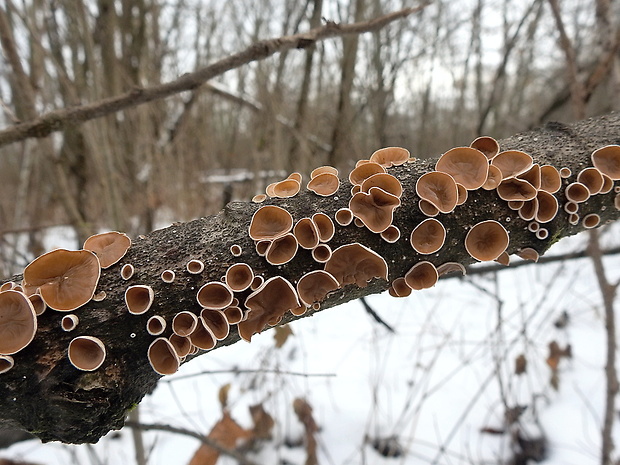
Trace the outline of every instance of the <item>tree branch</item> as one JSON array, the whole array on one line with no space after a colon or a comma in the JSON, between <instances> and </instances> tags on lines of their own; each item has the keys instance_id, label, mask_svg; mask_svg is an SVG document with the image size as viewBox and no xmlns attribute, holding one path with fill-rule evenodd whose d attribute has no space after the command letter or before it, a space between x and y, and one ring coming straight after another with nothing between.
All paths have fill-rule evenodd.
<instances>
[{"instance_id":1,"label":"tree branch","mask_svg":"<svg viewBox=\"0 0 620 465\"><path fill-rule=\"evenodd\" d=\"M33 120L20 123L0 132L0 147L5 145L33 137L40 138L74 125L142 104L174 95L181 92L195 89L211 79L228 71L291 49L305 49L322 40L346 35L359 34L378 30L390 23L418 12L431 3L427 2L417 7L404 9L367 21L349 24L339 24L330 21L323 26L303 33L260 41L251 45L241 52L231 55L194 72L185 74L170 82L145 88L136 87L126 93L88 104L51 111Z\"/></svg>"},{"instance_id":2,"label":"tree branch","mask_svg":"<svg viewBox=\"0 0 620 465\"><path fill-rule=\"evenodd\" d=\"M217 215L171 226L138 238L121 262L102 271L97 290L108 294L104 301L91 301L76 311L80 320L78 328L70 334L59 329L62 313L49 310L38 317L38 331L32 343L14 356L15 367L0 376L0 427L15 427L32 431L44 441L55 440L72 443L94 442L109 431L122 427L127 412L155 387L161 377L153 371L146 358L147 350L154 338L145 331L146 320L155 313L169 322L181 309L201 313L195 292L206 282L219 281L230 265L243 261L265 279L279 275L294 284L307 272L323 268L322 264L315 262L309 250L300 249L293 260L281 266L272 266L255 253L255 244L248 235L248 226L252 216L260 206L254 203L233 202ZM428 260L437 265L447 262L474 263L464 247L464 239L470 227L480 221L496 219L509 231L510 241L507 252L511 254L525 247L532 247L542 255L557 240L584 230L582 223L571 225L562 207L554 219L544 225L549 234L543 241L527 230L528 222L523 220L493 191L480 190L470 191L468 200L452 213L438 215L448 232L445 244L435 255L418 255L409 243L410 232L426 217L420 212L415 187L418 177L434 168L434 162L417 161L388 169L401 182L404 191L393 222L403 233L399 241L390 244L367 229L353 226L339 227L329 245L334 250L342 245L357 242L370 248L386 260L389 270L388 280L374 279L364 288L349 284L331 294L320 303L320 310L387 289L393 280L404 275L417 261ZM620 113L612 114L567 126L557 123L499 141L503 150L520 150L530 153L538 163L570 168L574 175L562 181L564 188L585 167L591 165L591 153L599 147L620 142ZM322 212L333 218L336 211L349 205L351 184L342 178L340 190L332 197L320 197L306 189L290 199L272 199L267 202L287 209L296 220ZM82 372L75 369L66 358L68 344L77 334L99 337L107 347L106 361L96 372ZM598 213L602 223L618 220L620 212L614 205L615 191L592 196L579 206L579 215ZM128 314L124 300L126 287L137 284L152 286L155 297L151 309L143 315ZM189 259L201 259L206 266L201 274L189 274L185 267ZM216 345L215 349L240 341L236 326L231 326L229 335ZM120 278L120 267L132 263L136 272L128 282ZM171 285L159 278L164 269L174 270L177 277ZM243 249L240 257L233 257L229 249L235 243ZM555 196L562 206L566 200L562 188ZM287 312L282 320L284 324L299 318ZM250 290L235 294L242 305ZM311 310L304 317L319 311ZM168 328L163 337L172 333Z\"/></svg>"}]
</instances>

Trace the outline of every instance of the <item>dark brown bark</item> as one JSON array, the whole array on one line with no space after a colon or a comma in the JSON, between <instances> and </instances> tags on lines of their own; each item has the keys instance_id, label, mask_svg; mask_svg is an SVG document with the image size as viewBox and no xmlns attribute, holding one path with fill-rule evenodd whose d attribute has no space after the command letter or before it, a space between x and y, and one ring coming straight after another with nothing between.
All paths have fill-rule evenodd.
<instances>
[{"instance_id":1,"label":"dark brown bark","mask_svg":"<svg viewBox=\"0 0 620 465\"><path fill-rule=\"evenodd\" d=\"M308 250L300 250L294 260L281 267L270 266L256 254L247 230L252 214L259 208L258 204L235 202L230 204L218 215L168 227L137 239L122 262L102 271L98 289L108 293L102 302L91 302L76 311L81 321L77 330L68 334L59 329L61 313L49 310L40 316L38 334L27 348L15 355L15 368L0 376L0 427L22 428L32 432L45 441L56 440L70 443L95 442L104 434L123 425L127 412L155 387L160 377L151 368L146 357L147 348L154 338L146 333L145 325L149 315L158 314L169 320L180 310L200 311L195 294L204 282L219 280L232 263L244 261L265 278L280 274L294 284L305 273L323 266L312 260ZM409 245L409 233L424 217L418 209L414 183L420 175L434 167L432 163L414 162L390 170L403 184L402 206L396 210L394 222L402 232L402 238L394 244L389 244L365 228L339 227L329 245L334 249L346 243L361 242L383 256L389 265L389 281L401 276L417 261L429 260L436 265L452 260L468 265L474 261L464 250L463 241L469 227L482 220L497 219L510 231L509 254L523 247L532 247L542 254L552 244L561 238L582 231L583 225L571 226L563 209L552 222L543 225L550 231L547 240L539 240L527 230L527 224L498 197L495 191L472 191L467 202L452 213L438 216L448 231L447 242L438 253L430 256L419 256ZM570 126L558 123L548 124L545 128L516 135L500 142L502 149L519 149L530 153L539 163L571 168L574 173L591 164L590 153L598 147L620 143L620 114L613 114L583 121ZM350 195L350 184L344 180L336 196L323 198L306 191L291 199L268 201L290 210L296 220L320 211L333 217L336 210L347 205ZM106 361L98 371L87 373L72 368L66 356L67 344L77 335L92 335L102 339L108 350ZM155 290L155 301L151 310L141 317L126 312L123 296L127 285L148 284ZM366 287L348 286L336 292L322 303L323 310L356 298L385 290L389 284L383 280L374 280ZM594 196L580 207L580 215L596 212L600 215L602 224L620 218L620 212L613 205L613 192ZM205 261L205 270L199 275L190 275L185 270L185 263L194 257ZM118 272L124 263L132 263L136 269L135 277L123 282ZM178 276L173 284L165 284L159 277L163 269L173 269ZM229 336L215 348L239 341L235 326ZM243 250L242 257L234 258L228 250L232 244L239 244ZM562 206L564 198L561 190L556 196ZM288 313L282 323L297 319ZM243 304L247 292L236 295Z\"/></svg>"}]
</instances>

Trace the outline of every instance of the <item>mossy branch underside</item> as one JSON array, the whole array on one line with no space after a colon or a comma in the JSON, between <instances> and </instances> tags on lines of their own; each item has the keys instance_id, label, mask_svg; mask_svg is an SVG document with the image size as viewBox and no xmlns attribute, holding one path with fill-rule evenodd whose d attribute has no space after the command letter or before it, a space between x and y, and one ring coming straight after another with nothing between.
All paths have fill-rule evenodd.
<instances>
[{"instance_id":1,"label":"mossy branch underside","mask_svg":"<svg viewBox=\"0 0 620 465\"><path fill-rule=\"evenodd\" d=\"M81 318L78 327L70 333L61 330L60 323L63 314L49 309L38 318L38 330L32 343L14 356L15 367L0 376L0 426L21 428L32 432L43 440L70 443L95 442L109 431L123 426L127 411L154 389L161 376L154 372L146 357L147 349L154 338L145 331L147 318L159 314L169 322L178 311L188 310L200 313L195 293L207 281L219 281L229 266L242 261L266 279L278 275L295 284L304 273L324 267L312 259L310 251L300 249L293 260L281 266L272 266L255 253L255 245L248 235L248 225L253 214L261 205L249 202L233 202L218 215L171 226L136 239L126 255L119 263L102 271L96 292L105 291L107 297L100 302L91 301L74 312ZM584 230L583 224L569 225L568 216L561 208L555 219L544 225L550 234L542 241L527 229L528 222L523 220L492 190L470 191L468 200L451 213L437 216L448 231L445 245L436 254L421 256L409 244L409 233L426 217L419 211L415 183L421 175L434 169L434 163L419 161L388 169L405 188L393 222L403 234L393 245L365 228L336 226L336 234L329 243L333 250L344 244L359 242L382 256L388 264L390 280L374 279L364 288L348 285L331 294L320 305L323 310L360 297L386 290L395 278L403 276L412 265L424 259L438 265L447 262L474 263L463 245L468 228L482 221L492 219L499 221L511 235L507 253L530 247L543 254L554 241ZM554 123L540 129L516 135L500 141L501 150L521 150L530 154L537 163L571 168L573 175L562 182L565 187L579 171L591 165L590 153L603 146L620 143L620 114L614 113L569 125ZM322 211L332 218L338 209L349 206L351 184L342 179L339 191L331 197L320 197L306 189L290 199L269 199L264 204L273 204L287 209L296 220ZM106 344L107 356L101 368L92 372L77 371L67 360L67 347L72 338L80 335L96 336ZM155 299L150 310L143 315L132 315L125 309L124 294L126 287L143 283L154 288ZM617 220L620 212L614 205L615 191L594 196L579 206L579 214L598 213L602 224ZM206 266L201 274L189 274L184 267L190 259L201 259ZM227 338L218 342L215 348L239 342L239 337L234 325ZM135 267L135 274L127 282L120 277L120 268L128 262ZM166 268L175 271L176 279L171 283L164 283L159 276ZM236 258L229 252L234 243L242 247L242 255ZM300 318L287 313L280 325ZM556 194L559 204L564 205L563 189ZM242 303L250 291L235 295ZM316 313L311 309L304 317Z\"/></svg>"}]
</instances>

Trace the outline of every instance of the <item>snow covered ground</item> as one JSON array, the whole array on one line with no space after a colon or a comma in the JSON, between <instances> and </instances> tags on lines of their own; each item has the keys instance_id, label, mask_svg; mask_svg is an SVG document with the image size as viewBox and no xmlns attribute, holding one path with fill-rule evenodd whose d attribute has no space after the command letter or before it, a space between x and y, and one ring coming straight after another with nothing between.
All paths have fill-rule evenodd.
<instances>
[{"instance_id":1,"label":"snow covered ground","mask_svg":"<svg viewBox=\"0 0 620 465\"><path fill-rule=\"evenodd\" d=\"M249 405L260 404L277 420L273 438L249 458L264 464L304 464L305 448L286 446L303 435L303 427L293 412L292 401L301 396L313 407L313 417L319 425L319 463L332 465L359 464L505 464L511 449L510 433L496 434L487 431L507 429L504 420L506 407L527 406L519 420L524 435L546 435L548 442L547 464L598 464L605 393L605 334L601 298L589 259L527 266L499 273L443 280L433 289L415 293L407 299L394 299L385 294L369 297L367 301L397 332L391 333L371 319L359 302L352 302L291 324L293 335L278 350L272 329L254 337L251 345L243 342L214 351L183 366L176 375L163 378L155 392L143 400L139 410L143 423L163 423L207 434L222 414L217 391L230 382L229 405L232 415L242 426L251 427ZM135 464L131 431L126 429L106 436L97 445L68 446L27 441L0 452L0 456L43 464ZM186 464L200 444L196 439L164 432L144 433L150 465ZM562 349L570 344L573 358L561 357L556 377L557 389L552 386L548 344L555 340ZM403 450L399 457L382 457L371 444L392 437ZM588 236L582 235L556 244L548 255L583 249ZM616 255L605 258L610 281L620 280L620 261ZM619 245L620 229L617 224L602 236L606 245ZM515 359L522 353L527 360L526 373L515 375ZM66 245L60 236L50 237L49 248ZM570 318L565 327L557 323L564 310ZM234 464L234 460L220 457L219 464ZM617 444L620 440L617 428L613 433Z\"/></svg>"}]
</instances>

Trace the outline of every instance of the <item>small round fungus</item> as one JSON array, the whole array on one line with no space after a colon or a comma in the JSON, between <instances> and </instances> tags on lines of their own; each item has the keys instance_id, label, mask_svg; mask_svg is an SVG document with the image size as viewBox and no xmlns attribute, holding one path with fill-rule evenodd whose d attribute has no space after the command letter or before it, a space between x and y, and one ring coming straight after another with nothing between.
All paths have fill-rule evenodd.
<instances>
[{"instance_id":1,"label":"small round fungus","mask_svg":"<svg viewBox=\"0 0 620 465\"><path fill-rule=\"evenodd\" d=\"M577 177L577 182L579 182L586 186L591 196L600 192L603 186L604 182L603 176L599 170L593 167L589 167L584 169L580 171Z\"/></svg>"},{"instance_id":2,"label":"small round fungus","mask_svg":"<svg viewBox=\"0 0 620 465\"><path fill-rule=\"evenodd\" d=\"M340 186L340 182L338 177L334 174L326 172L318 175L312 178L307 184L307 189L311 191L320 196L326 197L335 194L338 190Z\"/></svg>"},{"instance_id":3,"label":"small round fungus","mask_svg":"<svg viewBox=\"0 0 620 465\"><path fill-rule=\"evenodd\" d=\"M331 247L326 244L318 244L312 251L312 258L316 261L320 263L324 263L328 261L332 254Z\"/></svg>"},{"instance_id":4,"label":"small round fungus","mask_svg":"<svg viewBox=\"0 0 620 465\"><path fill-rule=\"evenodd\" d=\"M520 200L516 200L512 201L508 201L507 204L510 209L514 211L516 211L520 210L523 206L525 202Z\"/></svg>"},{"instance_id":5,"label":"small round fungus","mask_svg":"<svg viewBox=\"0 0 620 465\"><path fill-rule=\"evenodd\" d=\"M445 241L446 235L446 231L441 222L433 218L428 218L415 227L410 236L410 242L415 251L421 254L432 254L440 250Z\"/></svg>"},{"instance_id":6,"label":"small round fungus","mask_svg":"<svg viewBox=\"0 0 620 465\"><path fill-rule=\"evenodd\" d=\"M7 372L13 368L14 364L14 358L9 355L0 355L0 374L6 373Z\"/></svg>"},{"instance_id":7,"label":"small round fungus","mask_svg":"<svg viewBox=\"0 0 620 465\"><path fill-rule=\"evenodd\" d=\"M23 273L23 286L27 294L39 293L47 305L51 308L58 311L72 311L87 303L92 298L98 282L100 274L99 260L95 254L87 250L73 251L62 249L57 249L38 257L26 267Z\"/></svg>"},{"instance_id":8,"label":"small round fungus","mask_svg":"<svg viewBox=\"0 0 620 465\"><path fill-rule=\"evenodd\" d=\"M561 178L565 179L570 177L572 175L572 171L570 168L566 167L562 167L560 170L560 174Z\"/></svg>"},{"instance_id":9,"label":"small round fungus","mask_svg":"<svg viewBox=\"0 0 620 465\"><path fill-rule=\"evenodd\" d=\"M253 203L260 203L264 202L267 198L267 195L265 194L258 194L254 196L251 199Z\"/></svg>"},{"instance_id":10,"label":"small round fungus","mask_svg":"<svg viewBox=\"0 0 620 465\"><path fill-rule=\"evenodd\" d=\"M174 282L175 277L175 273L173 270L167 269L162 272L160 276L163 282L167 283L171 283Z\"/></svg>"},{"instance_id":11,"label":"small round fungus","mask_svg":"<svg viewBox=\"0 0 620 465\"><path fill-rule=\"evenodd\" d=\"M173 334L168 338L176 353L180 357L186 357L190 353L192 348L192 344L189 338L180 336L176 334Z\"/></svg>"},{"instance_id":12,"label":"small round fungus","mask_svg":"<svg viewBox=\"0 0 620 465\"><path fill-rule=\"evenodd\" d=\"M388 267L386 262L380 255L368 248L358 243L354 243L341 246L334 251L331 257L326 263L324 269L336 278L341 286L354 283L360 287L365 287L370 280L374 278L379 278L387 280L388 272Z\"/></svg>"},{"instance_id":13,"label":"small round fungus","mask_svg":"<svg viewBox=\"0 0 620 465\"><path fill-rule=\"evenodd\" d=\"M227 270L225 276L225 281L229 288L235 292L242 292L249 288L254 278L254 274L252 269L248 264L242 263L237 263L230 266Z\"/></svg>"},{"instance_id":14,"label":"small round fungus","mask_svg":"<svg viewBox=\"0 0 620 465\"><path fill-rule=\"evenodd\" d=\"M255 276L250 287L250 289L254 291L255 290L262 286L263 282L264 284L264 279L263 277L259 275L255 275Z\"/></svg>"},{"instance_id":15,"label":"small round fungus","mask_svg":"<svg viewBox=\"0 0 620 465\"><path fill-rule=\"evenodd\" d=\"M255 245L255 247L257 254L258 255L262 257L266 255L268 249L271 243L271 241L267 240L263 240L261 241L257 241Z\"/></svg>"},{"instance_id":16,"label":"small round fungus","mask_svg":"<svg viewBox=\"0 0 620 465\"><path fill-rule=\"evenodd\" d=\"M518 178L526 181L530 183L535 189L539 190L541 187L542 178L540 165L534 163L531 168L525 172L517 176Z\"/></svg>"},{"instance_id":17,"label":"small round fungus","mask_svg":"<svg viewBox=\"0 0 620 465\"><path fill-rule=\"evenodd\" d=\"M400 239L401 235L400 229L396 226L391 224L388 228L380 233L382 239L389 243L394 243L398 241Z\"/></svg>"},{"instance_id":18,"label":"small round fungus","mask_svg":"<svg viewBox=\"0 0 620 465\"><path fill-rule=\"evenodd\" d=\"M448 174L438 171L423 174L416 182L416 193L420 198L429 202L442 213L448 213L454 210L457 204L458 198L458 190L454 178Z\"/></svg>"},{"instance_id":19,"label":"small round fungus","mask_svg":"<svg viewBox=\"0 0 620 465\"><path fill-rule=\"evenodd\" d=\"M617 194L614 199L614 205L617 210L620 210L620 194Z\"/></svg>"},{"instance_id":20,"label":"small round fungus","mask_svg":"<svg viewBox=\"0 0 620 465\"><path fill-rule=\"evenodd\" d=\"M9 290L13 290L17 285L17 284L11 281L7 281L0 286L0 292L3 292Z\"/></svg>"},{"instance_id":21,"label":"small round fungus","mask_svg":"<svg viewBox=\"0 0 620 465\"><path fill-rule=\"evenodd\" d=\"M393 212L400 204L399 198L377 187L371 187L368 193L360 192L354 195L349 202L349 208L355 216L360 219L369 230L375 233L380 233L389 227L393 219Z\"/></svg>"},{"instance_id":22,"label":"small round fungus","mask_svg":"<svg viewBox=\"0 0 620 465\"><path fill-rule=\"evenodd\" d=\"M163 333L166 327L166 322L164 318L158 315L155 315L150 317L147 321L146 327L147 331L150 335L157 336Z\"/></svg>"},{"instance_id":23,"label":"small round fungus","mask_svg":"<svg viewBox=\"0 0 620 465\"><path fill-rule=\"evenodd\" d=\"M466 188L462 185L457 183L457 206L462 205L467 201L468 196L468 192Z\"/></svg>"},{"instance_id":24,"label":"small round fungus","mask_svg":"<svg viewBox=\"0 0 620 465\"><path fill-rule=\"evenodd\" d=\"M566 199L572 202L579 203L585 202L590 197L590 193L588 189L584 184L577 182L573 182L566 187L565 192Z\"/></svg>"},{"instance_id":25,"label":"small round fungus","mask_svg":"<svg viewBox=\"0 0 620 465\"><path fill-rule=\"evenodd\" d=\"M310 177L313 178L319 176L320 174L327 173L334 174L332 175L338 176L338 171L335 167L329 166L323 166L316 168L311 172Z\"/></svg>"},{"instance_id":26,"label":"small round fungus","mask_svg":"<svg viewBox=\"0 0 620 465\"><path fill-rule=\"evenodd\" d=\"M145 285L135 285L127 288L125 295L125 302L129 312L135 315L140 315L145 313L149 309L153 302L154 298L154 293L152 287Z\"/></svg>"},{"instance_id":27,"label":"small round fungus","mask_svg":"<svg viewBox=\"0 0 620 465\"><path fill-rule=\"evenodd\" d=\"M92 300L96 302L99 302L105 300L107 293L106 292L102 290L94 294Z\"/></svg>"},{"instance_id":28,"label":"small round fungus","mask_svg":"<svg viewBox=\"0 0 620 465\"><path fill-rule=\"evenodd\" d=\"M469 146L476 149L481 152L490 160L494 158L498 154L500 149L499 144L495 139L489 136L482 136L475 139Z\"/></svg>"},{"instance_id":29,"label":"small round fungus","mask_svg":"<svg viewBox=\"0 0 620 465\"><path fill-rule=\"evenodd\" d=\"M554 166L550 165L543 165L540 169L541 178L541 182L540 189L552 194L557 192L561 187L561 177L560 173Z\"/></svg>"},{"instance_id":30,"label":"small round fungus","mask_svg":"<svg viewBox=\"0 0 620 465\"><path fill-rule=\"evenodd\" d=\"M223 310L229 325L238 324L243 318L243 311L237 306L230 306Z\"/></svg>"},{"instance_id":31,"label":"small round fungus","mask_svg":"<svg viewBox=\"0 0 620 465\"><path fill-rule=\"evenodd\" d=\"M287 233L287 234L272 241L266 251L265 258L270 265L281 265L286 263L293 259L298 249L298 241L292 233Z\"/></svg>"},{"instance_id":32,"label":"small round fungus","mask_svg":"<svg viewBox=\"0 0 620 465\"><path fill-rule=\"evenodd\" d=\"M377 187L382 189L392 195L398 197L402 196L403 189L399 180L390 174L386 173L379 173L369 177L361 184L361 192L369 192L370 188Z\"/></svg>"},{"instance_id":33,"label":"small round fungus","mask_svg":"<svg viewBox=\"0 0 620 465\"><path fill-rule=\"evenodd\" d=\"M272 183L271 183L266 187L265 191L268 197L275 197L275 191L274 193L275 185L278 183L274 182Z\"/></svg>"},{"instance_id":34,"label":"small round fungus","mask_svg":"<svg viewBox=\"0 0 620 465\"><path fill-rule=\"evenodd\" d=\"M186 311L181 311L175 315L172 321L172 329L173 333L179 336L186 337L192 334L196 330L198 323L198 316L192 312Z\"/></svg>"},{"instance_id":35,"label":"small round fungus","mask_svg":"<svg viewBox=\"0 0 620 465\"><path fill-rule=\"evenodd\" d=\"M528 223L528 230L535 233L540 227L540 225L539 223L535 221L530 221L532 222Z\"/></svg>"},{"instance_id":36,"label":"small round fungus","mask_svg":"<svg viewBox=\"0 0 620 465\"><path fill-rule=\"evenodd\" d=\"M404 278L407 285L414 290L420 290L433 287L438 282L438 272L435 266L431 263L427 261L421 261L416 264L406 273Z\"/></svg>"},{"instance_id":37,"label":"small round fungus","mask_svg":"<svg viewBox=\"0 0 620 465\"><path fill-rule=\"evenodd\" d=\"M274 197L283 198L289 198L295 196L300 190L300 183L293 179L287 179L276 183L273 188Z\"/></svg>"},{"instance_id":38,"label":"small round fungus","mask_svg":"<svg viewBox=\"0 0 620 465\"><path fill-rule=\"evenodd\" d=\"M577 225L580 219L580 216L576 213L570 213L569 216L568 222L572 225Z\"/></svg>"},{"instance_id":39,"label":"small round fungus","mask_svg":"<svg viewBox=\"0 0 620 465\"><path fill-rule=\"evenodd\" d=\"M39 294L33 294L29 296L28 297L34 309L37 316L39 316L43 314L47 308L47 306ZM94 301L95 299L96 294L93 298ZM105 291L100 291L103 292Z\"/></svg>"},{"instance_id":40,"label":"small round fungus","mask_svg":"<svg viewBox=\"0 0 620 465\"><path fill-rule=\"evenodd\" d=\"M425 215L430 217L434 217L438 215L439 211L436 206L426 200L422 199L418 202L418 206L421 212Z\"/></svg>"},{"instance_id":41,"label":"small round fungus","mask_svg":"<svg viewBox=\"0 0 620 465\"><path fill-rule=\"evenodd\" d=\"M319 233L317 227L311 219L306 217L299 220L295 225L293 229L293 233L298 241L299 246L305 249L311 249L317 246L319 242Z\"/></svg>"},{"instance_id":42,"label":"small round fungus","mask_svg":"<svg viewBox=\"0 0 620 465\"><path fill-rule=\"evenodd\" d=\"M550 221L555 217L557 213L559 208L558 203L556 197L549 193L542 190L538 192L536 199L538 200L538 209L535 216L536 220L540 223L546 223Z\"/></svg>"},{"instance_id":43,"label":"small round fungus","mask_svg":"<svg viewBox=\"0 0 620 465\"><path fill-rule=\"evenodd\" d=\"M467 275L465 266L460 263L456 262L447 262L437 267L438 274L440 277L453 272L459 272L463 275Z\"/></svg>"},{"instance_id":44,"label":"small round fungus","mask_svg":"<svg viewBox=\"0 0 620 465\"><path fill-rule=\"evenodd\" d=\"M29 299L23 294L14 290L9 290L0 293L0 354L5 355L11 355L17 353L28 345L33 339L37 330L37 320L35 310Z\"/></svg>"},{"instance_id":45,"label":"small round fungus","mask_svg":"<svg viewBox=\"0 0 620 465\"><path fill-rule=\"evenodd\" d=\"M99 260L101 268L108 268L122 259L125 255L131 245L131 240L126 234L113 231L91 236L84 241L83 249L95 253Z\"/></svg>"},{"instance_id":46,"label":"small round fungus","mask_svg":"<svg viewBox=\"0 0 620 465\"><path fill-rule=\"evenodd\" d=\"M535 198L524 202L518 212L520 218L526 221L530 221L535 219L539 208L538 198Z\"/></svg>"},{"instance_id":47,"label":"small round fungus","mask_svg":"<svg viewBox=\"0 0 620 465\"><path fill-rule=\"evenodd\" d=\"M212 281L203 285L197 292L197 302L204 308L215 310L222 310L231 304L234 296L230 288L223 283L218 281Z\"/></svg>"},{"instance_id":48,"label":"small round fungus","mask_svg":"<svg viewBox=\"0 0 620 465\"><path fill-rule=\"evenodd\" d=\"M489 165L489 168L486 180L482 187L485 190L492 190L498 187L502 180L502 174L499 168L493 165Z\"/></svg>"},{"instance_id":49,"label":"small round fungus","mask_svg":"<svg viewBox=\"0 0 620 465\"><path fill-rule=\"evenodd\" d=\"M133 275L135 270L132 264L125 264L121 269L121 278L124 280L129 280Z\"/></svg>"},{"instance_id":50,"label":"small round fungus","mask_svg":"<svg viewBox=\"0 0 620 465\"><path fill-rule=\"evenodd\" d=\"M204 269L204 263L200 260L196 259L192 259L187 262L186 267L187 271L191 274L200 274Z\"/></svg>"},{"instance_id":51,"label":"small round fungus","mask_svg":"<svg viewBox=\"0 0 620 465\"><path fill-rule=\"evenodd\" d=\"M368 178L373 175L380 173L385 173L386 171L384 167L377 163L369 162L370 163L365 163L353 169L349 175L349 180L351 184L356 185L361 185Z\"/></svg>"},{"instance_id":52,"label":"small round fungus","mask_svg":"<svg viewBox=\"0 0 620 465\"><path fill-rule=\"evenodd\" d=\"M476 149L469 147L457 147L449 150L442 155L437 162L435 167L436 171L447 173L459 184L463 185L468 190L474 190L483 186L487 179L489 163L487 157L483 153Z\"/></svg>"},{"instance_id":53,"label":"small round fungus","mask_svg":"<svg viewBox=\"0 0 620 465\"><path fill-rule=\"evenodd\" d=\"M537 193L537 189L528 182L514 177L503 180L497 188L497 192L500 198L507 201L526 201L534 199Z\"/></svg>"},{"instance_id":54,"label":"small round fungus","mask_svg":"<svg viewBox=\"0 0 620 465\"><path fill-rule=\"evenodd\" d=\"M101 340L92 336L80 336L73 339L70 343L68 349L68 357L72 365L83 371L93 371L99 368L103 363L106 357L106 351L105 346Z\"/></svg>"},{"instance_id":55,"label":"small round fungus","mask_svg":"<svg viewBox=\"0 0 620 465\"><path fill-rule=\"evenodd\" d=\"M509 241L508 231L498 222L494 220L487 220L474 225L467 234L465 240L465 247L468 253L475 259L481 261L489 261L497 259L507 248Z\"/></svg>"},{"instance_id":56,"label":"small round fungus","mask_svg":"<svg viewBox=\"0 0 620 465\"><path fill-rule=\"evenodd\" d=\"M335 227L333 222L329 216L323 213L315 213L311 218L317 229L319 236L320 242L329 242L333 237L335 233Z\"/></svg>"},{"instance_id":57,"label":"small round fungus","mask_svg":"<svg viewBox=\"0 0 620 465\"><path fill-rule=\"evenodd\" d=\"M565 212L570 214L577 213L579 209L579 205L575 202L573 202L569 201L564 204L564 210Z\"/></svg>"},{"instance_id":58,"label":"small round fungus","mask_svg":"<svg viewBox=\"0 0 620 465\"><path fill-rule=\"evenodd\" d=\"M600 222L600 216L597 214L593 213L584 216L582 221L583 225L586 229L590 229L594 228L598 226Z\"/></svg>"},{"instance_id":59,"label":"small round fungus","mask_svg":"<svg viewBox=\"0 0 620 465\"><path fill-rule=\"evenodd\" d=\"M504 266L509 266L510 262L510 258L507 252L504 251L497 259L495 259L496 262Z\"/></svg>"},{"instance_id":60,"label":"small round fungus","mask_svg":"<svg viewBox=\"0 0 620 465\"><path fill-rule=\"evenodd\" d=\"M599 193L602 194L610 193L614 186L614 182L609 176L602 174L603 180L603 185Z\"/></svg>"},{"instance_id":61,"label":"small round fungus","mask_svg":"<svg viewBox=\"0 0 620 465\"><path fill-rule=\"evenodd\" d=\"M386 147L378 150L373 153L370 158L370 162L377 163L386 168L401 165L407 162L410 156L410 152L404 148L398 147Z\"/></svg>"},{"instance_id":62,"label":"small round fungus","mask_svg":"<svg viewBox=\"0 0 620 465\"><path fill-rule=\"evenodd\" d=\"M79 319L77 315L73 314L68 314L70 315L65 315L61 320L61 327L64 331L69 332L75 329L79 323Z\"/></svg>"},{"instance_id":63,"label":"small round fungus","mask_svg":"<svg viewBox=\"0 0 620 465\"><path fill-rule=\"evenodd\" d=\"M301 173L297 172L294 172L288 175L287 179L292 179L296 181L300 184L302 183L303 177Z\"/></svg>"},{"instance_id":64,"label":"small round fungus","mask_svg":"<svg viewBox=\"0 0 620 465\"><path fill-rule=\"evenodd\" d=\"M531 156L525 152L514 150L500 152L500 153L491 160L491 164L500 169L503 179L519 175L529 170L533 164L533 160Z\"/></svg>"},{"instance_id":65,"label":"small round fungus","mask_svg":"<svg viewBox=\"0 0 620 465\"><path fill-rule=\"evenodd\" d=\"M297 283L297 290L301 303L307 307L310 307L314 303L323 301L329 293L339 288L339 282L329 273L322 270L317 270L304 274Z\"/></svg>"},{"instance_id":66,"label":"small round fungus","mask_svg":"<svg viewBox=\"0 0 620 465\"><path fill-rule=\"evenodd\" d=\"M242 253L242 247L237 244L233 244L230 248L230 250L231 254L235 257L239 257Z\"/></svg>"},{"instance_id":67,"label":"small round fungus","mask_svg":"<svg viewBox=\"0 0 620 465\"><path fill-rule=\"evenodd\" d=\"M264 240L272 240L287 234L291 229L293 225L293 219L291 214L283 208L271 205L267 205L259 208L253 215L249 228L249 235L252 239L257 241Z\"/></svg>"},{"instance_id":68,"label":"small round fungus","mask_svg":"<svg viewBox=\"0 0 620 465\"><path fill-rule=\"evenodd\" d=\"M208 328L213 335L218 340L223 340L228 336L230 327L227 319L225 315L222 311L216 310L203 309L200 315L200 319L203 325Z\"/></svg>"},{"instance_id":69,"label":"small round fungus","mask_svg":"<svg viewBox=\"0 0 620 465\"><path fill-rule=\"evenodd\" d=\"M539 228L536 232L535 234L536 236L539 240L543 240L547 238L549 233L548 234L548 230L545 228Z\"/></svg>"},{"instance_id":70,"label":"small round fungus","mask_svg":"<svg viewBox=\"0 0 620 465\"><path fill-rule=\"evenodd\" d=\"M150 364L155 372L161 375L170 375L175 373L179 369L180 363L180 359L174 347L169 340L163 337L158 337L149 345L147 356Z\"/></svg>"},{"instance_id":71,"label":"small round fungus","mask_svg":"<svg viewBox=\"0 0 620 465\"><path fill-rule=\"evenodd\" d=\"M352 212L349 208L341 208L335 212L335 219L337 223L341 226L348 226L353 220L354 216Z\"/></svg>"},{"instance_id":72,"label":"small round fungus","mask_svg":"<svg viewBox=\"0 0 620 465\"><path fill-rule=\"evenodd\" d=\"M531 248L527 247L529 248L524 248L516 252L519 257L525 260L530 260L536 262L538 262L539 258L539 254L535 249Z\"/></svg>"},{"instance_id":73,"label":"small round fungus","mask_svg":"<svg viewBox=\"0 0 620 465\"><path fill-rule=\"evenodd\" d=\"M206 328L201 319L199 319L196 329L188 336L192 344L192 345L204 350L209 350L216 346L217 341L215 337L207 327Z\"/></svg>"},{"instance_id":74,"label":"small round fungus","mask_svg":"<svg viewBox=\"0 0 620 465\"><path fill-rule=\"evenodd\" d=\"M596 150L592 153L591 157L593 164L601 173L606 175L613 180L620 180L620 145L609 145Z\"/></svg>"},{"instance_id":75,"label":"small round fungus","mask_svg":"<svg viewBox=\"0 0 620 465\"><path fill-rule=\"evenodd\" d=\"M407 297L412 293L412 288L408 285L404 277L399 277L392 282L391 287L396 297Z\"/></svg>"}]
</instances>

